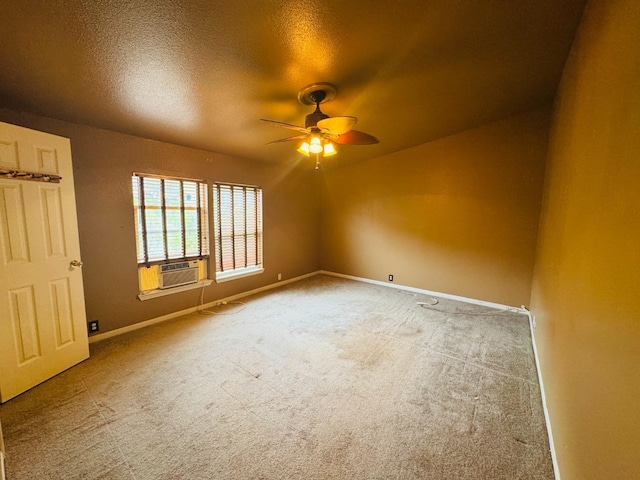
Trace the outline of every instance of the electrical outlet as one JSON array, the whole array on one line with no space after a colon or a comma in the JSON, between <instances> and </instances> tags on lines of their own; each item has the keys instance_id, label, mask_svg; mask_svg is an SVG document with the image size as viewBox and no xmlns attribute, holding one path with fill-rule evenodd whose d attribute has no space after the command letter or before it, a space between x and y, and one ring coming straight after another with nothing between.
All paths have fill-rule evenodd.
<instances>
[{"instance_id":1,"label":"electrical outlet","mask_svg":"<svg viewBox=\"0 0 640 480\"><path fill-rule=\"evenodd\" d=\"M391 283L392 282L394 281L394 277L391 273L388 277L388 279Z\"/></svg>"},{"instance_id":2,"label":"electrical outlet","mask_svg":"<svg viewBox=\"0 0 640 480\"><path fill-rule=\"evenodd\" d=\"M89 322L88 323L88 329L89 333L94 333L99 331L99 321L97 320L93 320Z\"/></svg>"},{"instance_id":3,"label":"electrical outlet","mask_svg":"<svg viewBox=\"0 0 640 480\"><path fill-rule=\"evenodd\" d=\"M279 281L282 279L282 274L280 273L278 273L277 278Z\"/></svg>"}]
</instances>

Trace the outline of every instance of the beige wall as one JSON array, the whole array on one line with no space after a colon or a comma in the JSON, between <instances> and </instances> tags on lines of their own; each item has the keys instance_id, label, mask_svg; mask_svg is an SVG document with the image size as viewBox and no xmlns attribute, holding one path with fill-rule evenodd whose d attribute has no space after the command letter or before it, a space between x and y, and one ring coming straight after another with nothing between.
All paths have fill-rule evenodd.
<instances>
[{"instance_id":1,"label":"beige wall","mask_svg":"<svg viewBox=\"0 0 640 480\"><path fill-rule=\"evenodd\" d=\"M549 150L548 167L532 295L532 311L537 317L536 336L560 467L563 480L640 478L640 18L640 3L636 0L609 0L605 2L591 2L587 9L564 73L558 96Z\"/></svg>"},{"instance_id":2,"label":"beige wall","mask_svg":"<svg viewBox=\"0 0 640 480\"><path fill-rule=\"evenodd\" d=\"M382 281L394 274L394 283L516 306L529 304L531 281L542 189L550 110L543 109L484 126L393 154L331 171L325 176L322 206L322 269Z\"/></svg>"},{"instance_id":3,"label":"beige wall","mask_svg":"<svg viewBox=\"0 0 640 480\"><path fill-rule=\"evenodd\" d=\"M314 271L319 268L318 246L319 242L318 175L308 163L297 166L286 159L279 165L258 163L214 153L149 140L108 131L0 109L0 121L61 135L71 139L85 292L87 319L99 319L101 333L196 306L200 295L200 289L140 302L137 298L138 288L132 200L130 182L133 171L206 179L209 183L219 181L258 185L263 188L265 237L264 242L264 274L213 285L205 289L205 302L277 282L277 273L282 273L283 280Z\"/></svg>"}]
</instances>

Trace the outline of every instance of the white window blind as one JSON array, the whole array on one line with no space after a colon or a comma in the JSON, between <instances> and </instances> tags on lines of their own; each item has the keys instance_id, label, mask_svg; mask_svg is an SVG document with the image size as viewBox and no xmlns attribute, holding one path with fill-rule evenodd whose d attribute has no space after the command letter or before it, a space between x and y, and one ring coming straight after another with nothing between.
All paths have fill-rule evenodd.
<instances>
[{"instance_id":1,"label":"white window blind","mask_svg":"<svg viewBox=\"0 0 640 480\"><path fill-rule=\"evenodd\" d=\"M206 258L209 254L207 199L207 185L203 181L157 176L135 173L132 178L132 185L137 246L137 258L138 264L150 265L176 259Z\"/></svg>"},{"instance_id":2,"label":"white window blind","mask_svg":"<svg viewBox=\"0 0 640 480\"><path fill-rule=\"evenodd\" d=\"M259 187L216 183L213 188L214 194L214 219L216 272L242 272L253 267L262 267L262 191Z\"/></svg>"}]
</instances>

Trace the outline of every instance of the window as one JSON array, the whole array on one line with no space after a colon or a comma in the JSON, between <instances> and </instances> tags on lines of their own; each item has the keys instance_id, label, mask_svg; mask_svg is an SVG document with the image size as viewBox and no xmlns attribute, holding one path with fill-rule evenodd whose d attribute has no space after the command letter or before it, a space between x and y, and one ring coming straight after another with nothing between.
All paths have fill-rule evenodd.
<instances>
[{"instance_id":1,"label":"window","mask_svg":"<svg viewBox=\"0 0 640 480\"><path fill-rule=\"evenodd\" d=\"M166 177L134 173L132 183L138 265L147 267L172 260L202 259L209 256L207 197L207 184L200 180L196 180Z\"/></svg>"},{"instance_id":2,"label":"window","mask_svg":"<svg viewBox=\"0 0 640 480\"><path fill-rule=\"evenodd\" d=\"M262 191L259 187L216 183L213 188L214 196L214 214L216 277L216 281L224 281L232 278L259 273L263 272L262 257Z\"/></svg>"}]
</instances>

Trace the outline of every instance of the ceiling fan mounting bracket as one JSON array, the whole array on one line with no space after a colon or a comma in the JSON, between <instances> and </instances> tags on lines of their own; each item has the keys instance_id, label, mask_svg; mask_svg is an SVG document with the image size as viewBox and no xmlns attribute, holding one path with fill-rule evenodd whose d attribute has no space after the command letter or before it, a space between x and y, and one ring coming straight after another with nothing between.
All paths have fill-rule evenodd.
<instances>
[{"instance_id":1,"label":"ceiling fan mounting bracket","mask_svg":"<svg viewBox=\"0 0 640 480\"><path fill-rule=\"evenodd\" d=\"M305 105L316 105L328 102L334 99L337 94L337 87L331 83L323 82L317 82L303 87L298 93L298 100Z\"/></svg>"}]
</instances>

